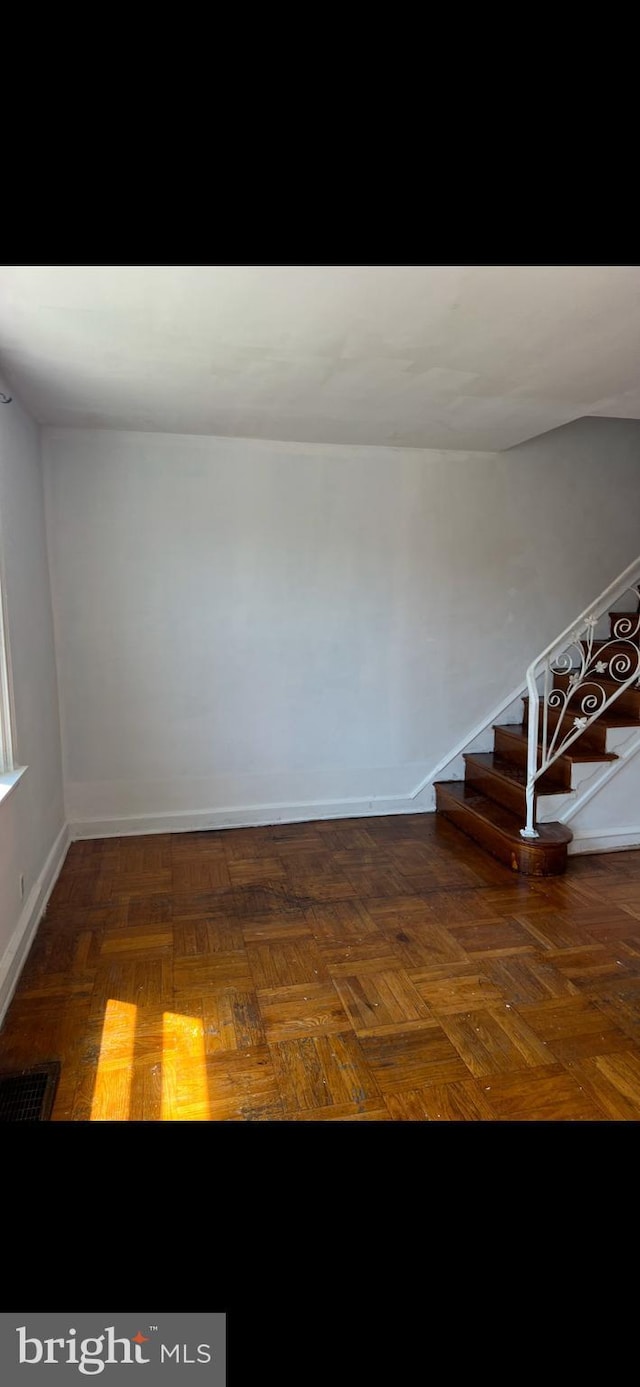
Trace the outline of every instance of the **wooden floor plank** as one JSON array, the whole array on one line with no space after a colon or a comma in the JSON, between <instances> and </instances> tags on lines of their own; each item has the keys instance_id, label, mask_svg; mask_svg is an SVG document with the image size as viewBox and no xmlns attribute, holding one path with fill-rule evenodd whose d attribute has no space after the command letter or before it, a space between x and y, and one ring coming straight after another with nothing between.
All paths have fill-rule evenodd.
<instances>
[{"instance_id":1,"label":"wooden floor plank","mask_svg":"<svg viewBox=\"0 0 640 1387\"><path fill-rule=\"evenodd\" d=\"M265 1046L235 1053L215 1055L207 1060L206 1072L208 1101L208 1115L210 1120L239 1120L260 1121L281 1120L283 1107L276 1080L275 1070L269 1049ZM184 1110L181 1100L182 1079L179 1072L177 1082L179 1102L178 1115L183 1120L189 1120L190 1114Z\"/></svg>"},{"instance_id":2,"label":"wooden floor plank","mask_svg":"<svg viewBox=\"0 0 640 1387\"><path fill-rule=\"evenodd\" d=\"M350 1031L349 1020L339 994L331 982L326 985L306 982L281 988L260 990L257 997L268 1043L290 1039L299 1039L308 1036Z\"/></svg>"},{"instance_id":3,"label":"wooden floor plank","mask_svg":"<svg viewBox=\"0 0 640 1387\"><path fill-rule=\"evenodd\" d=\"M503 1072L512 1073L522 1069L548 1064L551 1060L548 1047L508 1002L501 1006L495 1006L455 1015L448 1014L439 1018L444 1031L474 1077L479 1077Z\"/></svg>"},{"instance_id":4,"label":"wooden floor plank","mask_svg":"<svg viewBox=\"0 0 640 1387\"><path fill-rule=\"evenodd\" d=\"M431 1015L428 1007L404 970L390 970L377 973L365 972L360 976L357 972L353 974L334 978L334 986L355 1033L360 1036L403 1025L407 1022L429 1020Z\"/></svg>"},{"instance_id":5,"label":"wooden floor plank","mask_svg":"<svg viewBox=\"0 0 640 1387\"><path fill-rule=\"evenodd\" d=\"M446 1084L434 1084L403 1092L386 1094L386 1104L391 1118L398 1121L495 1121L495 1115L486 1098L481 1085L471 1080Z\"/></svg>"},{"instance_id":6,"label":"wooden floor plank","mask_svg":"<svg viewBox=\"0 0 640 1387\"><path fill-rule=\"evenodd\" d=\"M336 1035L309 1036L302 1039L275 1042L270 1048L284 1106L288 1114L298 1110L336 1105L364 1103L368 1100L377 1099L380 1106L380 1091L371 1068L366 1062L355 1036L343 1033Z\"/></svg>"},{"instance_id":7,"label":"wooden floor plank","mask_svg":"<svg viewBox=\"0 0 640 1387\"><path fill-rule=\"evenodd\" d=\"M485 1097L498 1120L517 1121L604 1121L607 1115L599 1102L578 1083L577 1078L557 1066L530 1070L527 1075L494 1075L485 1087Z\"/></svg>"},{"instance_id":8,"label":"wooden floor plank","mask_svg":"<svg viewBox=\"0 0 640 1387\"><path fill-rule=\"evenodd\" d=\"M71 845L0 1032L0 1068L57 1060L62 1064L53 1117L56 1121L481 1121L640 1121L640 851L570 859L566 877L535 880L515 876L436 815L414 815L81 841Z\"/></svg>"},{"instance_id":9,"label":"wooden floor plank","mask_svg":"<svg viewBox=\"0 0 640 1387\"><path fill-rule=\"evenodd\" d=\"M257 989L269 989L291 986L300 983L316 983L329 982L329 975L313 938L297 938L293 940L281 939L276 941L272 939L247 944L246 951L250 969Z\"/></svg>"},{"instance_id":10,"label":"wooden floor plank","mask_svg":"<svg viewBox=\"0 0 640 1387\"><path fill-rule=\"evenodd\" d=\"M381 1090L385 1093L415 1088L423 1084L456 1082L469 1076L469 1070L439 1023L422 1023L419 1028L396 1029L392 1034L364 1036L360 1042L365 1059Z\"/></svg>"},{"instance_id":11,"label":"wooden floor plank","mask_svg":"<svg viewBox=\"0 0 640 1387\"><path fill-rule=\"evenodd\" d=\"M640 1036L640 979L635 984L619 983L593 998L594 1004L619 1027L635 1042Z\"/></svg>"},{"instance_id":12,"label":"wooden floor plank","mask_svg":"<svg viewBox=\"0 0 640 1387\"><path fill-rule=\"evenodd\" d=\"M605 1117L611 1120L625 1120L640 1121L640 1058L636 1050L629 1050L612 1055L594 1056L584 1059L572 1068L572 1076L580 1085L582 1089L602 1110Z\"/></svg>"},{"instance_id":13,"label":"wooden floor plank","mask_svg":"<svg viewBox=\"0 0 640 1387\"><path fill-rule=\"evenodd\" d=\"M619 1026L586 998L579 996L570 999L566 998L548 1000L537 1004L520 1006L519 1013L529 1025L546 1043L553 1056L563 1063L570 1064L589 1057L627 1050L629 1037Z\"/></svg>"},{"instance_id":14,"label":"wooden floor plank","mask_svg":"<svg viewBox=\"0 0 640 1387\"><path fill-rule=\"evenodd\" d=\"M297 1122L304 1121L391 1121L390 1112L385 1108L379 1106L378 1100L367 1100L359 1103L334 1104L328 1107L322 1107L298 1112L294 1114L288 1114L288 1120Z\"/></svg>"},{"instance_id":15,"label":"wooden floor plank","mask_svg":"<svg viewBox=\"0 0 640 1387\"><path fill-rule=\"evenodd\" d=\"M454 975L449 969L442 969L444 976L436 978L419 971L410 974L418 993L427 1004L432 1015L439 1016L460 1013L465 1013L478 1008L482 1009L493 1002L500 1002L504 1000L504 989L499 988L487 975L479 972L476 963L461 965Z\"/></svg>"}]
</instances>

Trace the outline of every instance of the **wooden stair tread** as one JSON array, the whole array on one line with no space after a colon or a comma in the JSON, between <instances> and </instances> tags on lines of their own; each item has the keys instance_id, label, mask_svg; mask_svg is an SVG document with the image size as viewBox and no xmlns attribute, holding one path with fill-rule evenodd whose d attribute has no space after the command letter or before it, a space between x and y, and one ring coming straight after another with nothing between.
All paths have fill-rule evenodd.
<instances>
[{"instance_id":1,"label":"wooden stair tread","mask_svg":"<svg viewBox=\"0 0 640 1387\"><path fill-rule=\"evenodd\" d=\"M596 683L612 690L620 690L627 693L635 691L640 692L639 684L631 682L624 688L624 681L612 679L605 674L593 674L592 678L583 680L585 686L591 683ZM572 666L569 670L554 673L554 678L557 683L557 687L563 688L569 677L581 675L579 667ZM523 695L524 699L529 695Z\"/></svg>"},{"instance_id":2,"label":"wooden stair tread","mask_svg":"<svg viewBox=\"0 0 640 1387\"><path fill-rule=\"evenodd\" d=\"M508 810L498 803L472 788L462 780L446 782L437 782L438 787L450 798L488 822L504 836L520 845L523 841L520 830L523 826L521 818ZM528 844L535 848L536 843L569 843L572 839L572 832L566 826L556 822L536 824L538 839L528 840Z\"/></svg>"},{"instance_id":3,"label":"wooden stair tread","mask_svg":"<svg viewBox=\"0 0 640 1387\"><path fill-rule=\"evenodd\" d=\"M618 622L619 620L624 619L630 620L634 622L638 622L639 613L638 609L630 611L626 610L614 611L610 611L608 614L612 623Z\"/></svg>"},{"instance_id":4,"label":"wooden stair tread","mask_svg":"<svg viewBox=\"0 0 640 1387\"><path fill-rule=\"evenodd\" d=\"M614 647L619 644L623 646L628 651L629 645L636 650L640 647L640 637L636 635L632 637L618 636L611 635L607 637L594 639L591 643L591 647L592 652L599 650L606 646ZM588 638L581 638L579 642L585 649L589 646Z\"/></svg>"},{"instance_id":5,"label":"wooden stair tread","mask_svg":"<svg viewBox=\"0 0 640 1387\"><path fill-rule=\"evenodd\" d=\"M560 753L558 759L564 758L567 760L581 763L590 762L611 761L619 759L614 752L601 752L596 750L580 751L575 750L578 744L577 740L569 747ZM528 736L527 731L517 725L509 724L504 725L494 724L494 729L499 732L512 738L518 746L528 746Z\"/></svg>"},{"instance_id":6,"label":"wooden stair tread","mask_svg":"<svg viewBox=\"0 0 640 1387\"><path fill-rule=\"evenodd\" d=\"M465 762L469 761L479 766L489 773L497 775L512 782L522 789L526 789L527 777L525 769L493 752L482 753L478 752L464 753ZM554 786L543 790L543 794L566 794L567 792L563 787Z\"/></svg>"},{"instance_id":7,"label":"wooden stair tread","mask_svg":"<svg viewBox=\"0 0 640 1387\"><path fill-rule=\"evenodd\" d=\"M555 672L556 677L564 679L565 677L573 675L577 676L581 675L581 666L573 666ZM620 688L620 681L609 679L606 674L597 674L593 676L598 683L610 683ZM610 640L605 642L597 642L602 645L610 643ZM630 687L634 687L631 683Z\"/></svg>"},{"instance_id":8,"label":"wooden stair tread","mask_svg":"<svg viewBox=\"0 0 640 1387\"><path fill-rule=\"evenodd\" d=\"M637 719L630 714L616 714L609 711L603 714L597 715L592 726L599 725L607 728L632 729L637 725ZM578 699L574 707L568 705L562 714L563 718L571 719L582 714L578 711ZM561 710L557 708L548 708L549 717L557 721ZM522 700L528 709L529 696L525 695ZM541 700L540 707L540 717L542 717L543 707ZM595 681L599 684L603 682L599 678ZM587 684L591 681L585 681L585 692Z\"/></svg>"}]
</instances>

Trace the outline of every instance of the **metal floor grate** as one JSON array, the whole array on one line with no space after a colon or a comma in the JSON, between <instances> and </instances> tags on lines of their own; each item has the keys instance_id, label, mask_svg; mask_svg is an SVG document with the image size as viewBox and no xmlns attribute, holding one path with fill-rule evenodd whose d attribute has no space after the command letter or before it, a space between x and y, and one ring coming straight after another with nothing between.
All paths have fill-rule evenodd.
<instances>
[{"instance_id":1,"label":"metal floor grate","mask_svg":"<svg viewBox=\"0 0 640 1387\"><path fill-rule=\"evenodd\" d=\"M0 1121L11 1122L26 1122L49 1121L60 1072L60 1063L54 1062L41 1064L33 1068L10 1072L0 1072Z\"/></svg>"}]
</instances>

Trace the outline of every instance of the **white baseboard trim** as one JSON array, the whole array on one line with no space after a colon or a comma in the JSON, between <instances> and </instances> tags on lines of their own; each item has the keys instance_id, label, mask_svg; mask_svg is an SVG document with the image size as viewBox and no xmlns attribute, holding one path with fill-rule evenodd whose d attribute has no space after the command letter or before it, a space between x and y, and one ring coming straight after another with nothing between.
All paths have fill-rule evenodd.
<instances>
[{"instance_id":1,"label":"white baseboard trim","mask_svg":"<svg viewBox=\"0 0 640 1387\"><path fill-rule=\"evenodd\" d=\"M39 924L54 886L61 870L71 839L69 827L66 823L57 837L41 871L28 896L14 931L0 963L0 1027L3 1022Z\"/></svg>"},{"instance_id":2,"label":"white baseboard trim","mask_svg":"<svg viewBox=\"0 0 640 1387\"><path fill-rule=\"evenodd\" d=\"M257 827L281 824L357 817L376 817L384 815L434 812L434 804L417 804L413 798L396 796L385 799L324 801L293 805L261 805L230 809L193 811L107 818L75 820L69 824L72 839L82 839L246 827Z\"/></svg>"},{"instance_id":3,"label":"white baseboard trim","mask_svg":"<svg viewBox=\"0 0 640 1387\"><path fill-rule=\"evenodd\" d=\"M620 827L611 829L577 830L574 838L568 847L568 855L581 855L589 853L621 851L627 849L640 849L640 827Z\"/></svg>"}]
</instances>

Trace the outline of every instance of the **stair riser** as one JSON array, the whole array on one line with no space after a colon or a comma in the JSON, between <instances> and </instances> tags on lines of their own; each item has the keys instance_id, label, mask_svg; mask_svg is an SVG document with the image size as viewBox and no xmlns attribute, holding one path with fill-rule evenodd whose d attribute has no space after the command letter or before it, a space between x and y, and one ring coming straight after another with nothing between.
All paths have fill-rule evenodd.
<instances>
[{"instance_id":1,"label":"stair riser","mask_svg":"<svg viewBox=\"0 0 640 1387\"><path fill-rule=\"evenodd\" d=\"M640 722L640 689L631 687L616 697L610 707L610 711L617 716L624 717L629 716ZM569 675L557 675L554 680L554 687L566 692ZM613 690L613 686L604 689L608 696Z\"/></svg>"},{"instance_id":2,"label":"stair riser","mask_svg":"<svg viewBox=\"0 0 640 1387\"><path fill-rule=\"evenodd\" d=\"M610 632L612 637L624 635L636 643L640 643L640 620L638 612L626 612L619 611L609 613L610 625ZM630 621L629 629L620 630L616 631L614 627L622 621Z\"/></svg>"},{"instance_id":3,"label":"stair riser","mask_svg":"<svg viewBox=\"0 0 640 1387\"><path fill-rule=\"evenodd\" d=\"M525 744L520 745L500 729L496 727L494 748L496 753L502 757L525 770L527 766L527 748ZM542 792L546 789L560 788L567 790L571 789L571 763L559 758L549 770L545 772L538 782L538 787Z\"/></svg>"},{"instance_id":4,"label":"stair riser","mask_svg":"<svg viewBox=\"0 0 640 1387\"><path fill-rule=\"evenodd\" d=\"M577 789L592 777L601 773L603 765L602 761L573 761L561 756L536 783L537 792L541 793L559 790L567 792ZM526 769L527 757L526 747L515 746L511 740L501 736L496 728L496 751L503 759L508 760ZM561 780L553 778L560 767ZM508 739L509 749L505 750Z\"/></svg>"},{"instance_id":5,"label":"stair riser","mask_svg":"<svg viewBox=\"0 0 640 1387\"><path fill-rule=\"evenodd\" d=\"M497 775L493 775L485 769L475 765L465 756L466 769L465 774L465 780L483 794L515 813L520 815L524 824L526 817L526 796L524 787Z\"/></svg>"},{"instance_id":6,"label":"stair riser","mask_svg":"<svg viewBox=\"0 0 640 1387\"><path fill-rule=\"evenodd\" d=\"M638 723L637 719L630 719L627 727L608 727L597 720L574 740L572 744L576 750L585 751L591 749L597 752L612 752L624 745L631 735L637 735ZM560 720L562 724L561 731L558 736L558 741L562 741L573 729L574 717L581 715L578 701L575 708L560 719L559 710L548 709L548 741L552 738ZM524 699L524 727L528 729L528 701ZM540 709L539 716L540 736L542 731L543 715Z\"/></svg>"},{"instance_id":7,"label":"stair riser","mask_svg":"<svg viewBox=\"0 0 640 1387\"><path fill-rule=\"evenodd\" d=\"M549 844L541 851L530 846L525 839L515 845L506 841L492 825L473 812L448 797L442 786L436 786L437 810L458 828L513 871L532 876L560 875L566 868L567 844Z\"/></svg>"},{"instance_id":8,"label":"stair riser","mask_svg":"<svg viewBox=\"0 0 640 1387\"><path fill-rule=\"evenodd\" d=\"M467 784L520 817L523 824L526 820L526 796L525 787L507 779L474 762L473 755L464 756L465 764L465 780ZM575 796L575 788L571 791L548 794L536 792L535 803L535 819L541 823L557 821ZM572 769L576 772L583 768L575 764Z\"/></svg>"},{"instance_id":9,"label":"stair riser","mask_svg":"<svg viewBox=\"0 0 640 1387\"><path fill-rule=\"evenodd\" d=\"M583 732L574 744L576 748L581 750L590 748L600 752L606 750L606 735L607 729L595 722L592 726ZM573 728L574 717L580 715L580 708L576 705L576 711L571 711L560 717L559 710L548 709L548 741L552 738L559 721L563 724L557 740L562 740ZM523 725L528 729L528 700L523 700L524 706L524 712ZM539 714L540 737L542 735L543 713L541 708Z\"/></svg>"},{"instance_id":10,"label":"stair riser","mask_svg":"<svg viewBox=\"0 0 640 1387\"><path fill-rule=\"evenodd\" d=\"M624 678L632 676L635 670L640 676L640 660L635 642L630 647L629 642L616 640L604 642L596 640L593 644L590 659L590 665L597 661L605 662L606 668L602 673L605 678L609 675L620 682L620 676L622 672ZM628 669L611 671L610 666L620 656L629 657L631 662ZM588 642L580 642L586 657L588 653ZM597 674L593 676L597 679Z\"/></svg>"}]
</instances>

